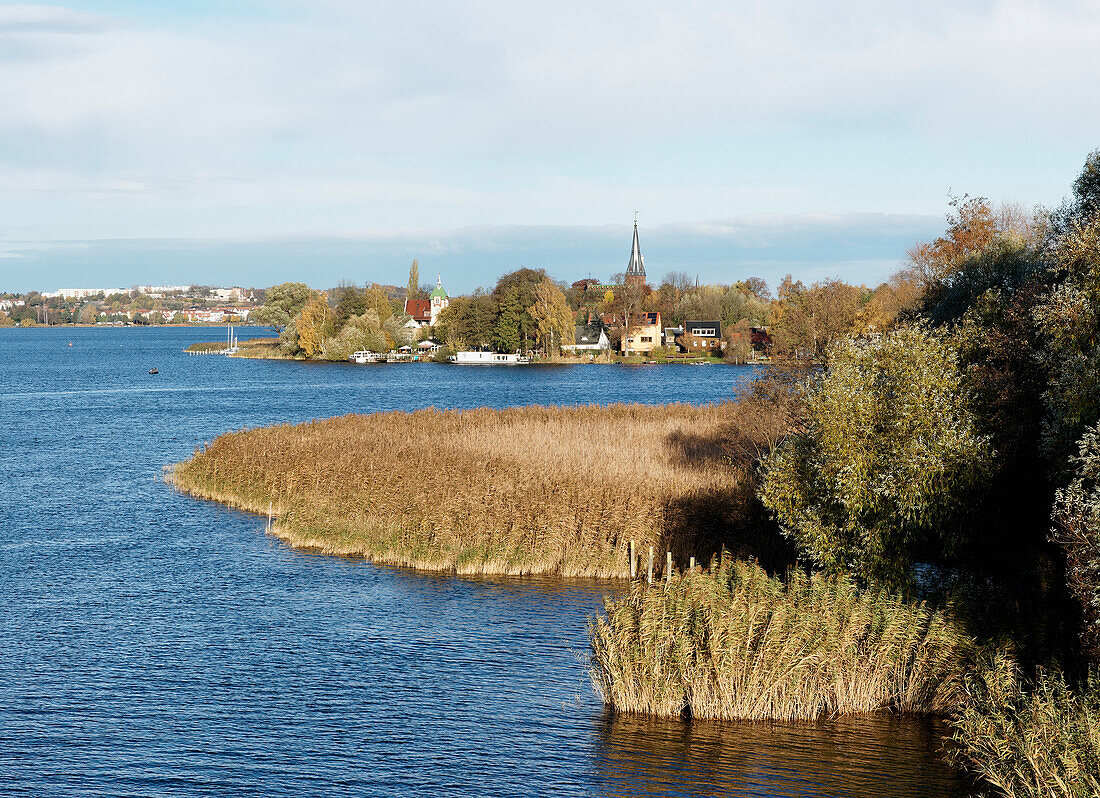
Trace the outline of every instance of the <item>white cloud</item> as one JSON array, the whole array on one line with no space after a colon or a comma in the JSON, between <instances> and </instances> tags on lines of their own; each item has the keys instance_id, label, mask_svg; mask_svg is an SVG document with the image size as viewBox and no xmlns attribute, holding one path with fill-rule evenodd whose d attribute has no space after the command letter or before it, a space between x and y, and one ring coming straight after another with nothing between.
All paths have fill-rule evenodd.
<instances>
[{"instance_id":1,"label":"white cloud","mask_svg":"<svg viewBox=\"0 0 1100 798\"><path fill-rule=\"evenodd\" d=\"M71 237L321 233L378 227L533 222L577 223L625 218L635 206L661 221L764 210L853 209L928 210L957 178L974 176L968 154L988 144L991 160L978 175L996 190L1019 183L1012 170L1050 170L1051 160L1016 158L1027 147L1084 154L1083 140L1100 128L1100 105L1090 102L1100 71L1100 6L1088 3L979 2L918 4L750 2L520 4L501 0L461 4L409 0L399 4L333 1L284 5L289 14L167 27L150 19L84 14L56 6L0 5L0 208L12 224L46 238ZM1016 194L1023 201L1052 199Z\"/></svg>"}]
</instances>

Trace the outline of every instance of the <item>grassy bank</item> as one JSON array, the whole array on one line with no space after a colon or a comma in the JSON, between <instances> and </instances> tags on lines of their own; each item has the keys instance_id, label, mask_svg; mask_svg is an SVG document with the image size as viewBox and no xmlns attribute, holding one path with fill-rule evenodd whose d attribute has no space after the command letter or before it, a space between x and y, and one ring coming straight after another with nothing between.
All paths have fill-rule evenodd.
<instances>
[{"instance_id":1,"label":"grassy bank","mask_svg":"<svg viewBox=\"0 0 1100 798\"><path fill-rule=\"evenodd\" d=\"M184 492L261 513L275 511L274 533L291 544L330 553L367 556L377 562L467 573L533 574L538 573L611 577L629 576L628 545L634 539L641 554L650 544L660 552L671 549L680 564L692 556L706 560L723 546L738 547L762 557L779 556L768 541L751 539L752 489L736 463L746 441L759 433L760 418L727 404L709 406L528 407L507 410L425 411L357 415L225 434L173 470L170 479Z\"/></svg>"},{"instance_id":2,"label":"grassy bank","mask_svg":"<svg viewBox=\"0 0 1100 798\"><path fill-rule=\"evenodd\" d=\"M905 601L886 591L859 591L852 580L793 572L785 583L750 562L725 560L720 566L676 576L668 586L636 585L627 597L606 603L605 612L590 624L592 680L605 702L620 710L670 716L686 715L705 718L811 720L827 715L892 710L939 713L956 704L974 647L945 613Z\"/></svg>"}]
</instances>

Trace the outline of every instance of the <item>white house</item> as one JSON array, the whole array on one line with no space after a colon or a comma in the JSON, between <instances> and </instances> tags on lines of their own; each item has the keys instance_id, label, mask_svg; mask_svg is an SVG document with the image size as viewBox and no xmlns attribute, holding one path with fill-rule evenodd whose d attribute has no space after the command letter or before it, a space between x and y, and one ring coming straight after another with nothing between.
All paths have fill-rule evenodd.
<instances>
[{"instance_id":1,"label":"white house","mask_svg":"<svg viewBox=\"0 0 1100 798\"><path fill-rule=\"evenodd\" d=\"M576 325L575 332L575 343L571 345L564 345L562 349L579 352L584 351L593 352L606 351L610 349L610 341L604 328L598 324L588 324L584 325Z\"/></svg>"}]
</instances>

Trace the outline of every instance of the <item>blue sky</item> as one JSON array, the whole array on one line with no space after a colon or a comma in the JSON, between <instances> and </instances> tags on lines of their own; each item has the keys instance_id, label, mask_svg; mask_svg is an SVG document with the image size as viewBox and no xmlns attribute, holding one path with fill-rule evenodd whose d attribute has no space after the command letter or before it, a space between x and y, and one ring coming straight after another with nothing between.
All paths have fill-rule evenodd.
<instances>
[{"instance_id":1,"label":"blue sky","mask_svg":"<svg viewBox=\"0 0 1100 798\"><path fill-rule=\"evenodd\" d=\"M106 1L0 6L0 291L149 283L267 284L292 279L326 287L341 281L402 283L413 256L426 277L440 270L452 291L467 291L521 265L546 267L559 279L609 275L626 267L632 213L638 212L650 276L677 269L723 283L758 274L774 285L787 271L808 281L832 275L873 285L896 268L908 246L941 230L949 190L1031 205L1058 203L1090 150L1099 146L1100 4L1064 2L879 3L709 2L425 2L144 2Z\"/></svg>"}]
</instances>

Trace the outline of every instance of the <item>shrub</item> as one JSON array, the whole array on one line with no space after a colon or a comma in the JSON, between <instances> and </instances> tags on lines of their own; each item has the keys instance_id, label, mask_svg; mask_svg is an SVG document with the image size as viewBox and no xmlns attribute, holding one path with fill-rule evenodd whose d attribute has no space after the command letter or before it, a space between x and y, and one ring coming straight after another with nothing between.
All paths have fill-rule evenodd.
<instances>
[{"instance_id":1,"label":"shrub","mask_svg":"<svg viewBox=\"0 0 1100 798\"><path fill-rule=\"evenodd\" d=\"M987 438L980 433L963 387L955 346L945 334L918 327L898 330L866 342L846 341L831 349L825 371L807 387L803 428L789 437L766 460L760 498L776 515L784 531L815 564L834 571L847 570L897 586L905 583L908 566L916 559L949 555L961 532L963 511L990 468L991 454Z\"/></svg>"},{"instance_id":2,"label":"shrub","mask_svg":"<svg viewBox=\"0 0 1100 798\"><path fill-rule=\"evenodd\" d=\"M1067 579L1071 593L1079 605L1082 615L1082 639L1086 652L1095 660L1100 660L1100 424L1089 429L1079 443L1079 455L1071 460L1077 467L1075 477L1068 487L1058 492L1053 515L1054 523L1053 539L1064 549L1067 566Z\"/></svg>"}]
</instances>

